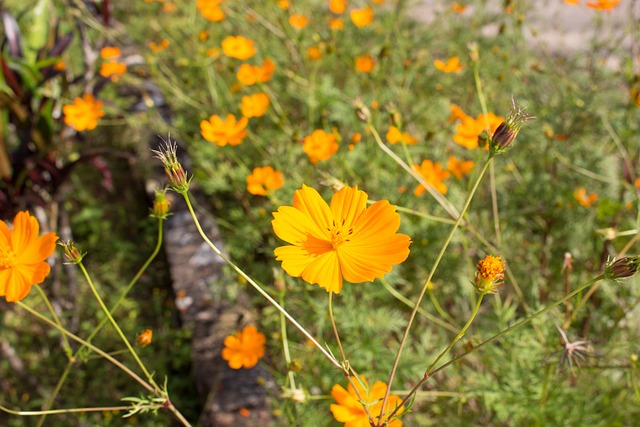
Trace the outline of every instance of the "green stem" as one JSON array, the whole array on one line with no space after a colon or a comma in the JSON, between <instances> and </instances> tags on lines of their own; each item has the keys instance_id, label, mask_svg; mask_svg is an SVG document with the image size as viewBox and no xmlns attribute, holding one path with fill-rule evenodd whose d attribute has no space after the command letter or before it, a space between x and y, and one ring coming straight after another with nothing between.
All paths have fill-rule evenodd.
<instances>
[{"instance_id":1,"label":"green stem","mask_svg":"<svg viewBox=\"0 0 640 427\"><path fill-rule=\"evenodd\" d=\"M74 408L52 410L32 411L17 411L11 410L5 407L0 405L0 410L7 413L14 415L23 416L32 416L49 415L71 413L99 412L106 411L125 411L130 409L130 406L103 407Z\"/></svg>"},{"instance_id":2,"label":"green stem","mask_svg":"<svg viewBox=\"0 0 640 427\"><path fill-rule=\"evenodd\" d=\"M424 376L429 376L432 370L435 366L451 349L465 334L468 329L476 317L485 294L481 293L477 300L473 311L469 319L460 331L447 347L443 350L426 370Z\"/></svg>"},{"instance_id":3,"label":"green stem","mask_svg":"<svg viewBox=\"0 0 640 427\"><path fill-rule=\"evenodd\" d=\"M291 368L291 358L289 349L287 333L286 324L286 320L283 314L280 312L280 325L282 341L284 357L287 368L290 386L292 390L297 390L294 373ZM280 304L284 307L284 300L285 290L282 290L280 297Z\"/></svg>"},{"instance_id":4,"label":"green stem","mask_svg":"<svg viewBox=\"0 0 640 427\"><path fill-rule=\"evenodd\" d=\"M162 246L163 236L163 219L158 219L158 234L156 246L151 254L129 283L125 289L121 294L115 305L111 308L110 313L112 314L117 310L133 287L158 254ZM69 361L53 392L47 401L44 407L46 411L50 408L61 389L69 373L72 366L84 347L82 346L71 356ZM93 330L86 339L89 343L107 323L108 320L105 316ZM45 420L47 414L43 414L36 427L41 427Z\"/></svg>"},{"instance_id":5,"label":"green stem","mask_svg":"<svg viewBox=\"0 0 640 427\"><path fill-rule=\"evenodd\" d=\"M45 317L19 300L16 304L34 316L46 323L75 341L87 347L103 357L126 373L150 392L155 393L154 388L141 378L134 372L116 359L111 356L107 353L96 347L92 344L84 340L72 333L61 327L51 320Z\"/></svg>"},{"instance_id":6,"label":"green stem","mask_svg":"<svg viewBox=\"0 0 640 427\"><path fill-rule=\"evenodd\" d=\"M463 358L476 351L487 344L508 333L530 322L545 313L563 304L568 300L580 292L596 283L604 278L604 273L585 283L574 291L552 304L532 314L524 319L483 341L469 350L461 354L454 357L450 360L431 372L429 375L425 375L414 387L407 395L399 407L406 404L421 386L429 379L439 372ZM394 415L395 411L390 414L390 417Z\"/></svg>"},{"instance_id":7,"label":"green stem","mask_svg":"<svg viewBox=\"0 0 640 427\"><path fill-rule=\"evenodd\" d=\"M80 261L77 265L79 266L96 299L109 320L140 368L146 377L148 382L153 385L158 392L160 390L153 379L153 378L146 368L146 367L137 354L106 306L98 293L92 280L82 262Z\"/></svg>"},{"instance_id":8,"label":"green stem","mask_svg":"<svg viewBox=\"0 0 640 427\"><path fill-rule=\"evenodd\" d=\"M342 366L327 350L323 348L311 334L301 325L259 285L215 246L203 231L195 213L187 192L180 192L186 203L198 232L207 245L234 270L243 278L271 304L278 310L321 351L330 362L342 370Z\"/></svg>"},{"instance_id":9,"label":"green stem","mask_svg":"<svg viewBox=\"0 0 640 427\"><path fill-rule=\"evenodd\" d=\"M34 286L40 295L52 316L55 322L58 326L63 327L53 307L50 302L50 301L46 294L40 286ZM62 335L64 342L64 349L66 354L68 358L72 359L72 350L70 344L66 335Z\"/></svg>"},{"instance_id":10,"label":"green stem","mask_svg":"<svg viewBox=\"0 0 640 427\"><path fill-rule=\"evenodd\" d=\"M461 224L481 181L489 166L493 157L490 153L466 200L463 208L442 247L428 275L423 283L422 290L418 298L409 320L396 355L387 384L387 390L384 397L379 416L381 419L384 413L389 394L404 347L408 339L409 333L417 313L419 306L427 291L429 283L432 279L438 266L444 255L455 233Z\"/></svg>"}]
</instances>

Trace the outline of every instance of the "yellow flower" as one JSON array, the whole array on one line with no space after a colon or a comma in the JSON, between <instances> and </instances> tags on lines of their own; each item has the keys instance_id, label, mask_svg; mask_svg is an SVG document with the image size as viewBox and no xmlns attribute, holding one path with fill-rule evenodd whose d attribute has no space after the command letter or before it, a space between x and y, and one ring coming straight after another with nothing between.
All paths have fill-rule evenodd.
<instances>
[{"instance_id":1,"label":"yellow flower","mask_svg":"<svg viewBox=\"0 0 640 427\"><path fill-rule=\"evenodd\" d=\"M82 98L78 97L74 99L74 104L63 106L64 122L78 131L91 130L96 128L98 120L105 115L105 114L102 108L102 102L96 100L92 94L85 94Z\"/></svg>"},{"instance_id":2,"label":"yellow flower","mask_svg":"<svg viewBox=\"0 0 640 427\"><path fill-rule=\"evenodd\" d=\"M408 145L413 145L417 143L417 139L409 134L408 132L402 132L395 126L391 125L387 133L386 134L386 138L388 142L392 144L396 144L402 142Z\"/></svg>"},{"instance_id":3,"label":"yellow flower","mask_svg":"<svg viewBox=\"0 0 640 427\"><path fill-rule=\"evenodd\" d=\"M333 134L324 132L323 130L315 130L310 136L306 136L303 143L303 147L304 151L308 156L311 163L314 164L320 161L327 160L338 151L338 144Z\"/></svg>"},{"instance_id":4,"label":"yellow flower","mask_svg":"<svg viewBox=\"0 0 640 427\"><path fill-rule=\"evenodd\" d=\"M579 5L580 1L581 0L564 0L565 3L572 5Z\"/></svg>"},{"instance_id":5,"label":"yellow flower","mask_svg":"<svg viewBox=\"0 0 640 427\"><path fill-rule=\"evenodd\" d=\"M369 388L366 378L362 375L360 378L363 384L354 379L358 393L350 383L346 391L341 385L334 385L331 394L337 403L330 406L330 409L335 419L339 422L345 423L345 427L367 427L371 425L381 425L379 415L382 408L382 404L387 388L386 383L379 381L374 383L373 387ZM402 399L396 395L390 394L387 401L387 404L382 416L382 421L390 421L384 426L393 427L402 427L403 423L400 419L386 420L387 416L401 404ZM373 417L374 424L370 424L368 416L362 401L364 401L370 413ZM405 411L402 405L395 414L400 415Z\"/></svg>"},{"instance_id":6,"label":"yellow flower","mask_svg":"<svg viewBox=\"0 0 640 427\"><path fill-rule=\"evenodd\" d=\"M225 55L229 57L244 60L251 58L256 52L255 47L253 41L242 36L227 36L222 42L222 48Z\"/></svg>"},{"instance_id":7,"label":"yellow flower","mask_svg":"<svg viewBox=\"0 0 640 427\"><path fill-rule=\"evenodd\" d=\"M350 12L350 17L355 26L359 28L370 25L373 21L374 17L374 13L372 7L367 7L360 9L355 9Z\"/></svg>"},{"instance_id":8,"label":"yellow flower","mask_svg":"<svg viewBox=\"0 0 640 427\"><path fill-rule=\"evenodd\" d=\"M197 0L196 6L200 11L203 16L207 19L214 22L218 22L224 20L225 15L220 7L220 3L224 0Z\"/></svg>"},{"instance_id":9,"label":"yellow flower","mask_svg":"<svg viewBox=\"0 0 640 427\"><path fill-rule=\"evenodd\" d=\"M595 0L597 1L588 2L586 6L597 11L609 11L616 7L620 4L620 0Z\"/></svg>"},{"instance_id":10,"label":"yellow flower","mask_svg":"<svg viewBox=\"0 0 640 427\"><path fill-rule=\"evenodd\" d=\"M127 69L127 65L125 63L121 63L117 61L110 61L104 62L101 66L100 73L103 77L108 78L114 81L116 81L125 73Z\"/></svg>"},{"instance_id":11,"label":"yellow flower","mask_svg":"<svg viewBox=\"0 0 640 427\"><path fill-rule=\"evenodd\" d=\"M368 54L364 54L366 55L359 56L355 58L355 67L356 71L364 73L370 73L373 69L376 63L373 58Z\"/></svg>"},{"instance_id":12,"label":"yellow flower","mask_svg":"<svg viewBox=\"0 0 640 427\"><path fill-rule=\"evenodd\" d=\"M581 187L575 190L573 194L575 198L581 206L585 207L589 207L593 205L597 201L598 197L597 193L592 193L588 195L585 188Z\"/></svg>"},{"instance_id":13,"label":"yellow flower","mask_svg":"<svg viewBox=\"0 0 640 427\"><path fill-rule=\"evenodd\" d=\"M474 166L474 162L470 160L466 161L462 160L458 160L455 156L451 155L450 156L447 164L447 168L457 179L461 179L465 175L469 174L471 170L472 170Z\"/></svg>"},{"instance_id":14,"label":"yellow flower","mask_svg":"<svg viewBox=\"0 0 640 427\"><path fill-rule=\"evenodd\" d=\"M243 96L241 100L241 111L243 116L247 118L256 117L260 117L264 115L270 104L269 97L264 93L258 93L248 96Z\"/></svg>"},{"instance_id":15,"label":"yellow flower","mask_svg":"<svg viewBox=\"0 0 640 427\"><path fill-rule=\"evenodd\" d=\"M329 0L329 9L332 13L337 14L341 14L345 12L347 4L347 0Z\"/></svg>"},{"instance_id":16,"label":"yellow flower","mask_svg":"<svg viewBox=\"0 0 640 427\"><path fill-rule=\"evenodd\" d=\"M307 26L307 25L309 21L307 17L303 15L295 14L294 14L289 17L289 23L293 28L298 29L302 29Z\"/></svg>"},{"instance_id":17,"label":"yellow flower","mask_svg":"<svg viewBox=\"0 0 640 427\"><path fill-rule=\"evenodd\" d=\"M438 162L435 163L430 160L424 160L421 165L413 164L413 168L424 177L424 179L442 194L447 194L447 186L443 182L443 180L449 177L450 173L442 168L442 165ZM413 194L416 196L422 195L427 189L420 183L414 190Z\"/></svg>"},{"instance_id":18,"label":"yellow flower","mask_svg":"<svg viewBox=\"0 0 640 427\"><path fill-rule=\"evenodd\" d=\"M490 293L494 294L497 293L496 287L503 285L505 261L502 261L500 256L487 255L484 259L479 261L476 268L475 282L474 285L478 292L483 293Z\"/></svg>"},{"instance_id":19,"label":"yellow flower","mask_svg":"<svg viewBox=\"0 0 640 427\"><path fill-rule=\"evenodd\" d=\"M450 58L445 62L439 59L434 61L434 66L438 69L444 72L449 73L455 72L456 74L462 70L464 64L460 62L459 56L455 56Z\"/></svg>"},{"instance_id":20,"label":"yellow flower","mask_svg":"<svg viewBox=\"0 0 640 427\"><path fill-rule=\"evenodd\" d=\"M42 283L50 271L50 266L45 260L54 252L58 238L54 232L47 233L39 237L39 225L37 219L26 211L18 213L14 218L12 231L10 231L6 223L0 221L0 296L4 296L8 302L16 302L25 298L31 289L32 285Z\"/></svg>"},{"instance_id":21,"label":"yellow flower","mask_svg":"<svg viewBox=\"0 0 640 427\"><path fill-rule=\"evenodd\" d=\"M340 293L344 280L353 283L367 282L382 277L391 270L392 266L401 263L409 256L410 236L396 233L400 225L400 217L395 208L387 200L378 201L367 208L367 194L356 187L344 187L333 196L329 207L316 190L304 185L294 193L293 206L282 206L273 215L272 225L276 236L291 244L275 248L276 260L282 261L282 268L292 277L300 277L308 283L317 284L329 292Z\"/></svg>"},{"instance_id":22,"label":"yellow flower","mask_svg":"<svg viewBox=\"0 0 640 427\"><path fill-rule=\"evenodd\" d=\"M109 46L105 47L100 50L100 54L101 58L106 59L113 59L117 58L121 56L121 50L117 47L107 47Z\"/></svg>"},{"instance_id":23,"label":"yellow flower","mask_svg":"<svg viewBox=\"0 0 640 427\"><path fill-rule=\"evenodd\" d=\"M467 116L462 119L462 123L456 126L456 133L453 137L454 142L467 148L468 149L474 149L478 147L479 143L479 136L486 130L487 123L489 126L489 140L500 124L506 120L503 117L497 116L493 113L488 113L486 116L483 114L478 115L476 119Z\"/></svg>"},{"instance_id":24,"label":"yellow flower","mask_svg":"<svg viewBox=\"0 0 640 427\"><path fill-rule=\"evenodd\" d=\"M455 2L453 2L450 6L451 10L459 14L463 13L466 9L467 7L466 5Z\"/></svg>"},{"instance_id":25,"label":"yellow flower","mask_svg":"<svg viewBox=\"0 0 640 427\"><path fill-rule=\"evenodd\" d=\"M251 368L255 366L259 360L264 356L266 339L265 335L257 330L256 326L250 325L234 335L227 336L224 341L224 348L221 354L222 358L227 361L231 369Z\"/></svg>"},{"instance_id":26,"label":"yellow flower","mask_svg":"<svg viewBox=\"0 0 640 427\"><path fill-rule=\"evenodd\" d=\"M210 119L201 121L200 127L203 138L208 141L214 143L219 146L224 146L228 144L233 146L241 144L243 139L247 134L245 128L248 123L248 119L244 117L237 121L233 114L228 114L224 122L222 120L219 116L215 115L210 116Z\"/></svg>"},{"instance_id":27,"label":"yellow flower","mask_svg":"<svg viewBox=\"0 0 640 427\"><path fill-rule=\"evenodd\" d=\"M321 59L322 57L322 52L319 46L312 46L307 49L307 55L310 61L317 61Z\"/></svg>"},{"instance_id":28,"label":"yellow flower","mask_svg":"<svg viewBox=\"0 0 640 427\"><path fill-rule=\"evenodd\" d=\"M252 194L266 196L269 191L276 190L282 187L284 183L284 181L280 172L275 170L270 166L266 166L262 167L254 168L252 174L246 178L247 184L247 191Z\"/></svg>"},{"instance_id":29,"label":"yellow flower","mask_svg":"<svg viewBox=\"0 0 640 427\"><path fill-rule=\"evenodd\" d=\"M290 4L289 0L278 0L278 6L283 10L287 10L290 8Z\"/></svg>"}]
</instances>

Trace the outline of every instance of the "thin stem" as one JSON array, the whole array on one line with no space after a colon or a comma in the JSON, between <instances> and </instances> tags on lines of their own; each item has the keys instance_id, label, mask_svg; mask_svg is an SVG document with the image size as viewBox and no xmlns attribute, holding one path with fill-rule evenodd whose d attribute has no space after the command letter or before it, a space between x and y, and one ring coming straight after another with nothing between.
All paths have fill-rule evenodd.
<instances>
[{"instance_id":1,"label":"thin stem","mask_svg":"<svg viewBox=\"0 0 640 427\"><path fill-rule=\"evenodd\" d=\"M162 246L163 236L163 219L158 218L158 233L156 246L151 254L135 275L121 294L116 303L110 310L111 314L115 313L133 287L158 254ZM53 392L47 401L44 407L46 411L50 408L62 387L74 362L84 348L82 345L71 357L66 367ZM107 323L108 319L105 316L98 324L89 335L86 339L89 343ZM42 427L47 414L43 414L36 427Z\"/></svg>"},{"instance_id":2,"label":"thin stem","mask_svg":"<svg viewBox=\"0 0 640 427\"><path fill-rule=\"evenodd\" d=\"M45 293L40 286L34 286L40 295L52 316L55 322L58 326L63 327L58 316L57 315L48 297ZM68 358L72 358L72 350L70 344L66 335L62 335L64 343L64 348Z\"/></svg>"},{"instance_id":3,"label":"thin stem","mask_svg":"<svg viewBox=\"0 0 640 427\"><path fill-rule=\"evenodd\" d=\"M459 227L467 211L483 177L486 172L493 157L490 153L466 200L462 210L444 243L428 275L423 283L422 290L412 312L403 336L393 364L391 372L389 377L387 390L384 397L380 415L380 419L384 413L389 394L400 359L404 347L408 339L409 333L421 302L427 291L429 282L431 281L440 262L444 255L455 233Z\"/></svg>"},{"instance_id":4,"label":"thin stem","mask_svg":"<svg viewBox=\"0 0 640 427\"><path fill-rule=\"evenodd\" d=\"M96 299L116 331L133 357L145 375L149 383L153 385L158 392L159 389L143 362L142 362L133 348L117 323L106 306L98 293L92 280L82 262L80 261L77 265L79 266Z\"/></svg>"},{"instance_id":5,"label":"thin stem","mask_svg":"<svg viewBox=\"0 0 640 427\"><path fill-rule=\"evenodd\" d=\"M399 406L405 405L410 399L425 382L439 372L463 358L476 351L487 344L508 333L530 322L543 314L564 303L575 295L604 278L604 273L587 282L566 296L552 304L532 314L524 319L505 329L476 345L469 350L461 354L456 356L436 369L427 376L424 376L405 397ZM394 416L395 411L389 415Z\"/></svg>"},{"instance_id":6,"label":"thin stem","mask_svg":"<svg viewBox=\"0 0 640 427\"><path fill-rule=\"evenodd\" d=\"M333 312L333 308L332 301L333 292L329 293L328 307L330 320L334 333L340 351L345 371L348 367L348 362L346 358L342 344L340 339Z\"/></svg>"},{"instance_id":7,"label":"thin stem","mask_svg":"<svg viewBox=\"0 0 640 427\"><path fill-rule=\"evenodd\" d=\"M92 344L84 340L56 324L56 323L45 317L22 302L18 300L17 305L36 317L43 321L75 341L87 347L103 357L122 370L143 386L144 388L153 393L155 393L154 388L130 369L107 353L96 347Z\"/></svg>"},{"instance_id":8,"label":"thin stem","mask_svg":"<svg viewBox=\"0 0 640 427\"><path fill-rule=\"evenodd\" d=\"M187 192L181 192L189 210L195 225L201 237L209 247L256 290L271 304L278 310L319 349L332 364L342 370L342 366L327 350L323 348L311 334L301 325L281 306L249 276L235 264L215 246L203 231L195 213Z\"/></svg>"},{"instance_id":9,"label":"thin stem","mask_svg":"<svg viewBox=\"0 0 640 427\"><path fill-rule=\"evenodd\" d=\"M476 317L485 294L481 293L477 300L473 311L469 319L460 331L447 347L443 350L426 370L424 376L429 376L432 370L435 366L451 349L465 334L468 329Z\"/></svg>"},{"instance_id":10,"label":"thin stem","mask_svg":"<svg viewBox=\"0 0 640 427\"><path fill-rule=\"evenodd\" d=\"M286 320L283 314L280 312L280 326L284 356L287 367L290 386L293 390L297 390L294 373L291 369L291 358L289 349L287 333L286 324ZM280 304L284 307L284 297L285 291L283 290L280 296Z\"/></svg>"},{"instance_id":11,"label":"thin stem","mask_svg":"<svg viewBox=\"0 0 640 427\"><path fill-rule=\"evenodd\" d=\"M130 409L130 406L101 407L73 408L52 410L32 411L17 411L11 410L5 407L0 405L0 410L7 413L14 415L23 416L34 416L49 415L69 413L99 412L106 411L125 411Z\"/></svg>"}]
</instances>

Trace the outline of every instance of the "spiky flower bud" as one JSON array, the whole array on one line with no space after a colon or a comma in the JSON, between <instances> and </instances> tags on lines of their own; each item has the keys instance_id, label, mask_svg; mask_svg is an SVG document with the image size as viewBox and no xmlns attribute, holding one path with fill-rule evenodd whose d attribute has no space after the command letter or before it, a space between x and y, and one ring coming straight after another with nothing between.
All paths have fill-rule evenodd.
<instances>
[{"instance_id":1,"label":"spiky flower bud","mask_svg":"<svg viewBox=\"0 0 640 427\"><path fill-rule=\"evenodd\" d=\"M371 119L371 113L369 109L362 101L358 99L353 104L357 118L362 122L364 123L368 123Z\"/></svg>"},{"instance_id":2,"label":"spiky flower bud","mask_svg":"<svg viewBox=\"0 0 640 427\"><path fill-rule=\"evenodd\" d=\"M490 141L490 147L493 154L501 154L511 149L514 141L524 123L533 118L522 108L517 106L514 100L512 100L512 108L505 122L501 123L494 133Z\"/></svg>"},{"instance_id":3,"label":"spiky flower bud","mask_svg":"<svg viewBox=\"0 0 640 427\"><path fill-rule=\"evenodd\" d=\"M63 247L64 251L64 255L67 259L69 264L79 264L82 260L85 254L81 253L73 241L66 241L58 240L58 244Z\"/></svg>"},{"instance_id":4,"label":"spiky flower bud","mask_svg":"<svg viewBox=\"0 0 640 427\"><path fill-rule=\"evenodd\" d=\"M640 256L633 257L624 257L612 261L607 264L604 271L605 278L612 280L616 280L630 277L636 274L640 268Z\"/></svg>"},{"instance_id":5,"label":"spiky flower bud","mask_svg":"<svg viewBox=\"0 0 640 427\"><path fill-rule=\"evenodd\" d=\"M190 179L187 178L187 174L177 159L177 144L172 142L169 135L168 140L163 140L164 146L161 145L158 150L152 150L161 161L163 164L166 176L167 176L170 187L175 191L181 194L188 192Z\"/></svg>"},{"instance_id":6,"label":"spiky flower bud","mask_svg":"<svg viewBox=\"0 0 640 427\"><path fill-rule=\"evenodd\" d=\"M166 197L166 189L157 189L155 192L155 198L151 214L155 218L164 220L169 214L168 212L170 204Z\"/></svg>"}]
</instances>

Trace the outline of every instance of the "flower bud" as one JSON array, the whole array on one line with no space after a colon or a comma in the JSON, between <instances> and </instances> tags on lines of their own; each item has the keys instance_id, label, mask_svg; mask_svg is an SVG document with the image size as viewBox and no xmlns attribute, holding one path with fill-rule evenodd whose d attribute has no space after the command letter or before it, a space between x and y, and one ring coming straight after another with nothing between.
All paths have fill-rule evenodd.
<instances>
[{"instance_id":1,"label":"flower bud","mask_svg":"<svg viewBox=\"0 0 640 427\"><path fill-rule=\"evenodd\" d=\"M143 347L150 345L152 341L153 333L151 329L146 329L146 330L139 334L136 340L137 344Z\"/></svg>"},{"instance_id":2,"label":"flower bud","mask_svg":"<svg viewBox=\"0 0 640 427\"><path fill-rule=\"evenodd\" d=\"M484 259L478 262L475 278L474 286L479 293L487 294L489 293L493 294L497 293L496 287L503 285L505 261L502 261L500 256L487 255Z\"/></svg>"},{"instance_id":3,"label":"flower bud","mask_svg":"<svg viewBox=\"0 0 640 427\"><path fill-rule=\"evenodd\" d=\"M166 189L160 189L155 191L155 199L153 205L151 216L155 217L155 218L164 220L169 214L168 212L170 204L166 197Z\"/></svg>"},{"instance_id":4,"label":"flower bud","mask_svg":"<svg viewBox=\"0 0 640 427\"><path fill-rule=\"evenodd\" d=\"M369 122L371 118L371 114L369 109L362 101L358 100L356 100L353 105L354 105L356 115L359 120L365 123Z\"/></svg>"},{"instance_id":5,"label":"flower bud","mask_svg":"<svg viewBox=\"0 0 640 427\"><path fill-rule=\"evenodd\" d=\"M163 140L165 146L160 146L158 150L152 150L161 161L163 163L164 169L170 185L173 190L181 194L188 192L190 179L187 178L187 174L177 159L177 144L171 142L170 135L167 140Z\"/></svg>"},{"instance_id":6,"label":"flower bud","mask_svg":"<svg viewBox=\"0 0 640 427\"><path fill-rule=\"evenodd\" d=\"M493 154L501 154L511 149L514 141L524 123L533 117L525 112L523 108L518 107L512 99L512 108L507 120L501 123L494 133L490 141L490 147Z\"/></svg>"},{"instance_id":7,"label":"flower bud","mask_svg":"<svg viewBox=\"0 0 640 427\"><path fill-rule=\"evenodd\" d=\"M608 263L605 268L604 272L605 278L612 280L616 280L630 277L636 274L640 267L640 255L635 257L624 257L613 261Z\"/></svg>"},{"instance_id":8,"label":"flower bud","mask_svg":"<svg viewBox=\"0 0 640 427\"><path fill-rule=\"evenodd\" d=\"M67 259L69 264L79 264L82 260L85 254L82 254L76 246L75 242L71 241L66 242L61 240L57 243L64 248L64 255Z\"/></svg>"}]
</instances>

